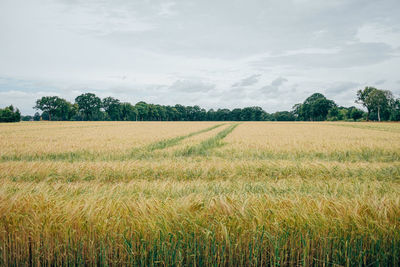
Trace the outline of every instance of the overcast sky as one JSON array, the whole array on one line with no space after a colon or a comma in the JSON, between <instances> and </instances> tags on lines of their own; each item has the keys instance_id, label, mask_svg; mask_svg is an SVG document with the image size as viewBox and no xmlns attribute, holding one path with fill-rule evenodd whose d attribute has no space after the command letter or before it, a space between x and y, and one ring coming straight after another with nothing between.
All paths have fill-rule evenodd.
<instances>
[{"instance_id":1,"label":"overcast sky","mask_svg":"<svg viewBox=\"0 0 400 267\"><path fill-rule=\"evenodd\" d=\"M134 103L143 100L150 103L167 104L199 105L206 108L229 108L251 106L260 106L268 112L287 110L314 92L321 92L340 105L349 106L354 105L356 90L368 85L390 90L399 98L400 90L400 0L184 0L180 1L136 0L0 0L0 108L14 103L24 114L33 114L34 100L45 95L58 95L72 102L77 95L86 92L95 92L99 97L113 96L123 101Z\"/></svg>"}]
</instances>

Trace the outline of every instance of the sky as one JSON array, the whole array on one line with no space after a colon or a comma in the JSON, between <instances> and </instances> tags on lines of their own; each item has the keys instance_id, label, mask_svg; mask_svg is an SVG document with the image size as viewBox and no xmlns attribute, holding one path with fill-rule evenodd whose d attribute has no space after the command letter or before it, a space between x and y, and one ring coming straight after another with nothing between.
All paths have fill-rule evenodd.
<instances>
[{"instance_id":1,"label":"sky","mask_svg":"<svg viewBox=\"0 0 400 267\"><path fill-rule=\"evenodd\" d=\"M0 108L12 104L20 109L23 114L33 114L35 100L43 96L57 95L73 102L80 93L92 92L100 97L113 96L124 102L135 103L141 101L158 104L173 105L198 105L205 108L229 108L259 106L268 112L290 110L294 104L302 102L314 92L320 92L340 105L349 106L355 105L356 90L371 86L392 91L397 98L400 94L400 0L192 0L172 1L164 0L0 0Z\"/></svg>"}]
</instances>

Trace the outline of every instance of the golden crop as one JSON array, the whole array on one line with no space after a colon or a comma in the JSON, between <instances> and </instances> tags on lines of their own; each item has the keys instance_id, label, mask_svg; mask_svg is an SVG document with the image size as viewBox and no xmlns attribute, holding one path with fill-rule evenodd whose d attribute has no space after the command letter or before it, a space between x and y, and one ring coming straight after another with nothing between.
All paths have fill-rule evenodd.
<instances>
[{"instance_id":1,"label":"golden crop","mask_svg":"<svg viewBox=\"0 0 400 267\"><path fill-rule=\"evenodd\" d=\"M210 122L199 123L193 122L188 122L184 124L177 122L164 123L152 122L44 122L29 122L16 125L0 124L0 139L1 155L34 155L50 153L80 152L105 153L122 153L131 150L136 147L143 146L161 138L170 138L179 135L183 135L217 124Z\"/></svg>"},{"instance_id":2,"label":"golden crop","mask_svg":"<svg viewBox=\"0 0 400 267\"><path fill-rule=\"evenodd\" d=\"M0 125L0 265L179 265L238 265L242 266L263 265L347 265L367 265L396 266L400 259L400 124L378 123L322 123L224 122L37 122Z\"/></svg>"}]
</instances>

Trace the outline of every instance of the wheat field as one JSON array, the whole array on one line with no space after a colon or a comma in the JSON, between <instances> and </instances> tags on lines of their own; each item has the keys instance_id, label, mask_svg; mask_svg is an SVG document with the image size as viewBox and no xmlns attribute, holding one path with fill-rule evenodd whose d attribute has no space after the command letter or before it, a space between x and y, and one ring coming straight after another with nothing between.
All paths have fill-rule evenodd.
<instances>
[{"instance_id":1,"label":"wheat field","mask_svg":"<svg viewBox=\"0 0 400 267\"><path fill-rule=\"evenodd\" d=\"M74 265L195 266L310 266L398 266L400 259L400 124L390 123L294 122L98 122L26 122L14 124L0 124L0 266Z\"/></svg>"}]
</instances>

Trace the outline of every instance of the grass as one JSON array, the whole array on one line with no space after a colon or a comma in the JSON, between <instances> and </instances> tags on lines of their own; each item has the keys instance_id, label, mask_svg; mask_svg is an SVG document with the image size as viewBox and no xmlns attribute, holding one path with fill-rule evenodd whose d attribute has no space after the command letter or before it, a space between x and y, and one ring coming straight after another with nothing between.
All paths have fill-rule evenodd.
<instances>
[{"instance_id":1,"label":"grass","mask_svg":"<svg viewBox=\"0 0 400 267\"><path fill-rule=\"evenodd\" d=\"M347 122L343 123L332 123L333 126L354 127L353 128L367 129L371 130L386 131L391 132L400 133L400 127L398 126L398 122L386 123L380 123L376 122L370 123L357 123Z\"/></svg>"},{"instance_id":2,"label":"grass","mask_svg":"<svg viewBox=\"0 0 400 267\"><path fill-rule=\"evenodd\" d=\"M187 156L198 155L206 155L209 150L215 148L219 147L223 145L222 140L224 138L235 129L238 125L239 124L233 124L221 131L216 135L210 138L203 141L199 144L194 146L186 147L183 151L179 151L175 154L178 155Z\"/></svg>"},{"instance_id":3,"label":"grass","mask_svg":"<svg viewBox=\"0 0 400 267\"><path fill-rule=\"evenodd\" d=\"M199 134L207 132L212 130L223 125L224 124L218 124L208 128L198 131L182 136L180 136L168 139L164 139L151 144L147 147L147 150L152 151L159 149L164 149L168 147L174 146L181 142L183 140Z\"/></svg>"},{"instance_id":4,"label":"grass","mask_svg":"<svg viewBox=\"0 0 400 267\"><path fill-rule=\"evenodd\" d=\"M371 131L367 128L343 127L327 123L229 123L219 130L219 123L76 123L44 123L0 124L1 147L0 178L0 266L64 265L205 266L281 266L315 265L320 266L397 266L400 260L400 137L397 131L398 124L373 124L373 127L391 128L392 130Z\"/></svg>"}]
</instances>

